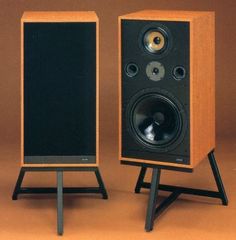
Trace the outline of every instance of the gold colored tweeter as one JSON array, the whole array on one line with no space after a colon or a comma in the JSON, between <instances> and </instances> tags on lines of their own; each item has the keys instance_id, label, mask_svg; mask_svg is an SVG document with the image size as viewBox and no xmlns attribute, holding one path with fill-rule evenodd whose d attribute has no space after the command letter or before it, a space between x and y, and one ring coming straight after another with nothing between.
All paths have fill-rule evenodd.
<instances>
[{"instance_id":1,"label":"gold colored tweeter","mask_svg":"<svg viewBox=\"0 0 236 240\"><path fill-rule=\"evenodd\" d=\"M155 29L153 29L146 32L146 34L144 36L144 45L147 50L152 53L157 53L165 49L167 42L166 36L160 31Z\"/></svg>"}]
</instances>

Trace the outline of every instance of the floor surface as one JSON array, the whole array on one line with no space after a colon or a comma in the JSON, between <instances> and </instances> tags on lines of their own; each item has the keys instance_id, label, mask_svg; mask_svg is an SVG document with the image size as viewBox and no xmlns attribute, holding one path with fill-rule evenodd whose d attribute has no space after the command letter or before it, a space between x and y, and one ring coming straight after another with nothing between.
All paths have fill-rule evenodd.
<instances>
[{"instance_id":1,"label":"floor surface","mask_svg":"<svg viewBox=\"0 0 236 240\"><path fill-rule=\"evenodd\" d=\"M100 240L133 239L137 240L162 239L166 240L170 239L213 240L236 240L236 145L235 141L228 139L218 140L216 155L217 160L229 199L229 206L222 206L218 199L183 195L161 215L155 223L153 231L148 233L144 232L144 225L148 195L148 190L143 190L141 194L134 194L133 191L139 168L120 166L114 154L104 150L100 155L104 157L101 163L101 170L109 195L109 200L103 200L100 196L88 195L65 195L64 200L64 232L63 239ZM51 195L36 196L34 195L20 196L18 201L12 201L11 196L19 170L19 147L14 145L10 146L1 145L0 158L1 165L0 174L0 240L37 239L58 239L56 228L56 195ZM195 173L182 173L167 171L162 172L161 182L171 184L209 189L215 189L215 185L207 159L196 168ZM25 178L24 185L31 186L55 186L56 182L55 173L28 173ZM94 186L96 182L95 177L90 173L66 173L64 178L65 186ZM160 200L165 197L166 193L160 192ZM150 178L150 171L146 177Z\"/></svg>"}]
</instances>

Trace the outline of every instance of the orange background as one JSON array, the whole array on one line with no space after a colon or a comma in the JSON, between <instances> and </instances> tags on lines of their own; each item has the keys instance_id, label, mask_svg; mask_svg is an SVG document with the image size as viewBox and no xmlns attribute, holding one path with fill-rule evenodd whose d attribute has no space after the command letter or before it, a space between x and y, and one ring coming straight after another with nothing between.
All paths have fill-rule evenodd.
<instances>
[{"instance_id":1,"label":"orange background","mask_svg":"<svg viewBox=\"0 0 236 240\"><path fill-rule=\"evenodd\" d=\"M185 208L189 201L180 203L173 216L166 214L167 219L158 225L159 230L146 236L143 230L147 195L143 196L137 196L132 193L138 173L138 168L121 166L117 158L118 153L118 114L117 89L118 71L117 42L118 15L145 9L198 10L212 10L216 12L216 114L217 154L220 159L219 163L226 181L226 186L232 202L236 202L235 185L235 165L233 161L236 147L232 140L236 132L236 109L235 105L236 99L235 48L236 36L235 19L236 1L232 0L219 1L215 0L121 0L30 0L0 0L0 114L0 212L0 239L7 239L28 239L35 239L35 234L42 233L41 239L46 239L46 233L55 237L56 219L54 198L46 196L39 200L34 197L22 199L13 203L10 198L19 171L20 129L20 19L24 11L72 11L95 10L100 20L100 148L100 156L101 170L105 183L110 194L110 201L105 203L93 198L77 197L68 197L65 204L67 208L65 226L67 233L71 236L78 233L78 239L82 233L83 239L108 239L155 239L159 236L171 239L179 235L179 239L236 239L235 226L236 209L234 205L226 211L216 204L202 204L190 203L187 209L191 210L191 215ZM200 187L214 187L214 181L207 179L207 174L211 174L205 161L193 175L167 171L162 180L168 183L188 184ZM34 186L55 184L55 176L51 173L35 173L26 178L26 184ZM90 174L83 174L83 178L74 173L70 175L66 174L65 185L72 185L90 185L95 183ZM167 223L174 228L176 232L166 234L169 230ZM185 228L180 224L176 223L176 219L181 220L184 226L190 226ZM204 217L207 213L211 214L208 219ZM77 210L80 217L74 216ZM91 229L98 232L92 234ZM125 233L128 237L120 237ZM218 234L219 238L215 236L214 231ZM220 215L222 221L217 221ZM87 224L83 221L93 221ZM213 224L208 227L207 223ZM97 211L97 215L92 214ZM189 221L185 216L189 216ZM199 222L194 222L200 218ZM227 234L228 238L223 237Z\"/></svg>"}]
</instances>

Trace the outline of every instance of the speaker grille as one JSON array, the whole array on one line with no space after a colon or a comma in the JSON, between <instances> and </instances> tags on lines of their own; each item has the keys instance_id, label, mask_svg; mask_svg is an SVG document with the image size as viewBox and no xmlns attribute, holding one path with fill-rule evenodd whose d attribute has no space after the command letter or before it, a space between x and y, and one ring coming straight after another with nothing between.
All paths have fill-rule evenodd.
<instances>
[{"instance_id":1,"label":"speaker grille","mask_svg":"<svg viewBox=\"0 0 236 240\"><path fill-rule=\"evenodd\" d=\"M53 163L71 163L80 162L81 158L76 158L75 156L92 156L96 155L96 23L24 23L24 152L25 156L36 156L37 163L40 163L38 156L53 156ZM56 161L54 156L72 156L72 158L60 158Z\"/></svg>"}]
</instances>

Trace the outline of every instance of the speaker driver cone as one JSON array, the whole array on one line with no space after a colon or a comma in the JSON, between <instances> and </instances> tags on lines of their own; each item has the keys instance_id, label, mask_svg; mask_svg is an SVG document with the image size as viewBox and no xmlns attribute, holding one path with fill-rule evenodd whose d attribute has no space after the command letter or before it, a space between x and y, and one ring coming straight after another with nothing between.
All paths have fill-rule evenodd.
<instances>
[{"instance_id":1,"label":"speaker driver cone","mask_svg":"<svg viewBox=\"0 0 236 240\"><path fill-rule=\"evenodd\" d=\"M156 148L165 148L165 150L178 139L183 126L181 114L176 104L168 98L160 94L156 93L151 93L140 97L134 103L131 108L129 116L131 126L133 133L138 140L143 144L149 147Z\"/></svg>"},{"instance_id":2,"label":"speaker driver cone","mask_svg":"<svg viewBox=\"0 0 236 240\"><path fill-rule=\"evenodd\" d=\"M144 34L143 43L145 48L151 53L156 53L154 54L162 53L167 47L168 41L167 34L164 30L160 28L155 28L157 29L150 29Z\"/></svg>"}]
</instances>

